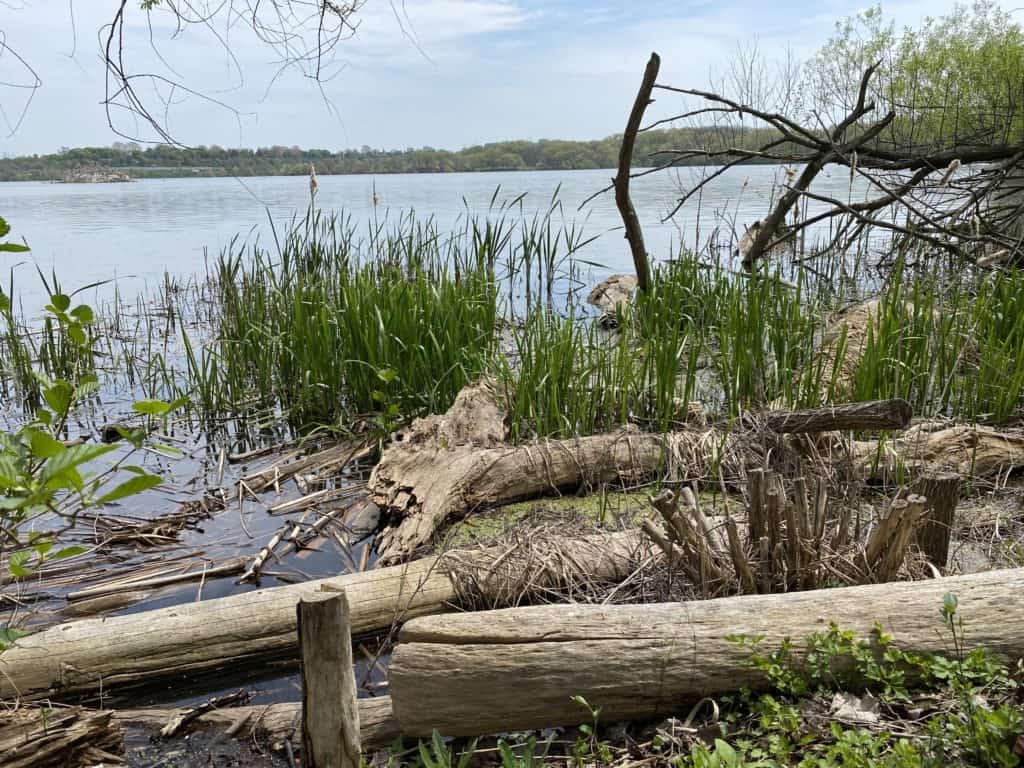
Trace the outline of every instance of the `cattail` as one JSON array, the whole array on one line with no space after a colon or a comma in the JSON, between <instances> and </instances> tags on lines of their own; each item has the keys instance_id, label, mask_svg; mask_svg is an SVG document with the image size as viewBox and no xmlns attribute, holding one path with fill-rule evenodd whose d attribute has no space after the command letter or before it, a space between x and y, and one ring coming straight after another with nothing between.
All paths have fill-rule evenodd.
<instances>
[{"instance_id":1,"label":"cattail","mask_svg":"<svg viewBox=\"0 0 1024 768\"><path fill-rule=\"evenodd\" d=\"M310 168L309 185L311 198L315 197L318 190L318 182L315 167L311 162Z\"/></svg>"},{"instance_id":2,"label":"cattail","mask_svg":"<svg viewBox=\"0 0 1024 768\"><path fill-rule=\"evenodd\" d=\"M961 166L961 161L955 157L947 167L939 184L940 187L945 187L955 173Z\"/></svg>"},{"instance_id":3,"label":"cattail","mask_svg":"<svg viewBox=\"0 0 1024 768\"><path fill-rule=\"evenodd\" d=\"M1002 249L988 255L981 257L976 260L976 265L981 268L990 268L999 264L1007 260L1010 255L1009 249Z\"/></svg>"},{"instance_id":4,"label":"cattail","mask_svg":"<svg viewBox=\"0 0 1024 768\"><path fill-rule=\"evenodd\" d=\"M856 151L854 150L851 155L850 166L850 176L852 182L856 174L857 168L858 156Z\"/></svg>"}]
</instances>

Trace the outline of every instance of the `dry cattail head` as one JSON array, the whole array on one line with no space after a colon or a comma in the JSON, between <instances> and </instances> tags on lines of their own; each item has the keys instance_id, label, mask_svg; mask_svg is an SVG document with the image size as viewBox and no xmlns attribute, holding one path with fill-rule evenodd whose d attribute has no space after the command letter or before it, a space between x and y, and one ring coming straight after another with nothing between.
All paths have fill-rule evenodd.
<instances>
[{"instance_id":1,"label":"dry cattail head","mask_svg":"<svg viewBox=\"0 0 1024 768\"><path fill-rule=\"evenodd\" d=\"M311 162L310 171L309 183L310 191L311 195L315 195L318 189L318 181L315 169L315 167Z\"/></svg>"},{"instance_id":2,"label":"dry cattail head","mask_svg":"<svg viewBox=\"0 0 1024 768\"><path fill-rule=\"evenodd\" d=\"M940 188L946 186L961 165L961 161L955 157L947 167L939 184Z\"/></svg>"}]
</instances>

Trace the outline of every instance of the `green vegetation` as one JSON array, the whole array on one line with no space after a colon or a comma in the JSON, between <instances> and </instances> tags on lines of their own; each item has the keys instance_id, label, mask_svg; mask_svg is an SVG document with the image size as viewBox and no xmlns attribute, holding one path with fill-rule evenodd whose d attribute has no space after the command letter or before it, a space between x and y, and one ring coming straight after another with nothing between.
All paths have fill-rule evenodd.
<instances>
[{"instance_id":1,"label":"green vegetation","mask_svg":"<svg viewBox=\"0 0 1024 768\"><path fill-rule=\"evenodd\" d=\"M371 174L456 172L514 170L578 170L616 167L620 135L589 141L544 140L496 142L453 151L428 147L402 150L356 149L336 151L277 146L257 149L225 149L217 146L183 149L159 145L143 149L135 144L69 149L58 154L0 159L0 181L59 180L69 171L85 167L118 169L135 177L307 175L312 163L320 174ZM634 158L637 165L653 165L651 154L665 150L710 146L721 149L729 143L754 147L759 137L758 132L702 128L682 128L644 132L638 139Z\"/></svg>"},{"instance_id":2,"label":"green vegetation","mask_svg":"<svg viewBox=\"0 0 1024 768\"><path fill-rule=\"evenodd\" d=\"M8 382L30 413L18 429L0 432L0 558L13 580L26 579L44 563L84 554L81 547L57 547L61 531L73 525L81 510L118 501L159 485L163 479L127 462L133 451L125 452L117 461L97 468L96 460L118 449L115 445L68 442L67 426L77 410L90 401L101 386L93 366L94 312L87 304L72 305L72 297L61 292L55 280L43 281L50 292L39 348L29 346L32 338L14 318L11 296L0 292L0 314L4 315L0 360L3 366L5 393ZM134 403L134 411L150 419L162 420L183 403L146 400ZM121 436L136 450L147 444L147 429L121 429ZM23 632L5 622L0 625L0 652ZM9 231L6 223L0 218L0 237ZM7 250L27 251L23 246Z\"/></svg>"},{"instance_id":3,"label":"green vegetation","mask_svg":"<svg viewBox=\"0 0 1024 768\"><path fill-rule=\"evenodd\" d=\"M878 6L837 24L836 33L808 65L807 95L816 103L846 109L854 102L861 74L873 62L880 65L871 90L878 103L875 120L891 108L898 117L880 138L882 143L924 149L975 148L1024 140L1024 32L1014 15L990 0L976 0L970 5L958 5L947 16L926 19L919 27L897 30L894 23L886 19Z\"/></svg>"},{"instance_id":4,"label":"green vegetation","mask_svg":"<svg viewBox=\"0 0 1024 768\"><path fill-rule=\"evenodd\" d=\"M311 214L282 237L278 252L235 247L224 254L210 275L212 338L205 344L188 336L182 320L187 362L186 381L176 381L158 354L165 386L150 393L172 400L188 393L201 414L220 417L281 411L299 432L319 426L342 427L372 413L385 431L415 416L445 411L463 385L487 373L497 379L507 399L513 440L595 434L632 422L660 430L684 419L688 401L696 400L725 417L773 406L805 406L828 400L905 397L920 415L939 415L998 423L1016 418L1024 408L1024 280L1019 275L933 267L910 269L899 259L862 334L839 342L840 349L856 344L861 356L850 378L843 379L838 364L814 353L834 313L864 298L848 286L858 284L838 261L821 259L790 282L779 265L740 277L688 253L656 266L652 290L621 310L614 332L600 327L578 292L577 251L587 242L580 231L555 225L556 204L545 214L526 218L510 207L497 208L490 218L470 218L455 234L441 235L432 223L409 216L359 232L348 219Z\"/></svg>"},{"instance_id":5,"label":"green vegetation","mask_svg":"<svg viewBox=\"0 0 1024 768\"><path fill-rule=\"evenodd\" d=\"M460 388L483 371L492 349L498 309L495 294L494 258L484 237L475 249L456 250L430 222L420 223L411 218L373 228L362 241L347 220L312 215L286 235L276 256L254 248L250 261L240 251L224 253L216 268L217 285L216 346L189 352L189 365L197 402L210 414L235 414L237 405L253 399L264 405L278 403L286 407L294 425L300 429L335 423L342 416L379 412L384 419L447 408Z\"/></svg>"}]
</instances>

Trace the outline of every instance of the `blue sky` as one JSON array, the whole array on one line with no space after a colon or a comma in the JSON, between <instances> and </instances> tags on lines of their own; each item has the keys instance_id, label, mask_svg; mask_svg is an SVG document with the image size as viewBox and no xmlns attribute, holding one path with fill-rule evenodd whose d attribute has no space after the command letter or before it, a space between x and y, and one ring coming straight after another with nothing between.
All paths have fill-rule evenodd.
<instances>
[{"instance_id":1,"label":"blue sky","mask_svg":"<svg viewBox=\"0 0 1024 768\"><path fill-rule=\"evenodd\" d=\"M835 21L865 8L864 3L830 0L812 3L735 0L704 2L562 0L366 0L357 34L337 50L337 73L319 90L296 70L279 73L272 52L239 25L230 31L234 64L216 38L225 34L223 27L190 27L176 37L167 13L153 15L153 39L161 61L149 46L149 31L137 0L129 0L128 49L137 70L159 71L232 106L235 112L178 92L165 117L171 133L184 143L250 147L278 144L325 148L434 146L448 148L512 138L597 138L620 131L649 52L656 49L663 57L662 82L704 88L740 46L756 45L765 55L807 57L832 33ZM107 125L103 107L104 75L97 34L118 4L113 0L0 0L0 38L32 66L42 80L17 131L9 135L30 91L0 85L0 154L55 151L62 146L104 145L118 139ZM883 7L899 24L916 24L924 14L940 15L953 6L944 0L904 0ZM30 77L9 50L0 55L0 83L28 84ZM125 119L120 126L131 133L137 126Z\"/></svg>"}]
</instances>

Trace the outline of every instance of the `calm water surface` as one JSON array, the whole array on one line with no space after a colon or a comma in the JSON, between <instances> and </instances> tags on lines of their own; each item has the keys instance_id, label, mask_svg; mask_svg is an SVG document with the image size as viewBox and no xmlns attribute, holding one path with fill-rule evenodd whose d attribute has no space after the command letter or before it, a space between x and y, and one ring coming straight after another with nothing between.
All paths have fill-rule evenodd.
<instances>
[{"instance_id":1,"label":"calm water surface","mask_svg":"<svg viewBox=\"0 0 1024 768\"><path fill-rule=\"evenodd\" d=\"M32 254L0 254L3 283L12 265L26 311L42 298L32 263L47 271L55 269L66 291L96 281L115 279L125 299L163 279L164 271L180 277L205 271L205 254L216 255L237 235L270 241L269 218L282 227L309 205L307 177L155 179L123 184L62 184L35 182L0 183L0 214L13 226L12 236L31 245ZM468 211L485 214L497 189L499 202L525 193L524 206L528 212L546 208L557 192L565 218L581 224L588 235L600 235L580 256L603 266L594 270L599 275L630 269L631 261L612 196L606 193L579 210L580 203L609 182L613 170L593 170L321 177L317 203L322 209L345 210L357 222L413 210L420 216L433 216L443 230L451 228ZM734 231L766 214L773 189L783 176L776 166L751 166L728 171L667 223L660 222L676 201L680 185L686 186L705 169L684 169L674 173L661 172L634 180L633 196L653 258L669 258L680 243L705 242L717 225L721 228L717 239L729 242ZM841 171L832 176L821 175L814 189L843 198L864 193L849 188L849 177ZM373 204L374 187L380 199L377 209ZM109 296L110 284L100 291Z\"/></svg>"}]
</instances>

